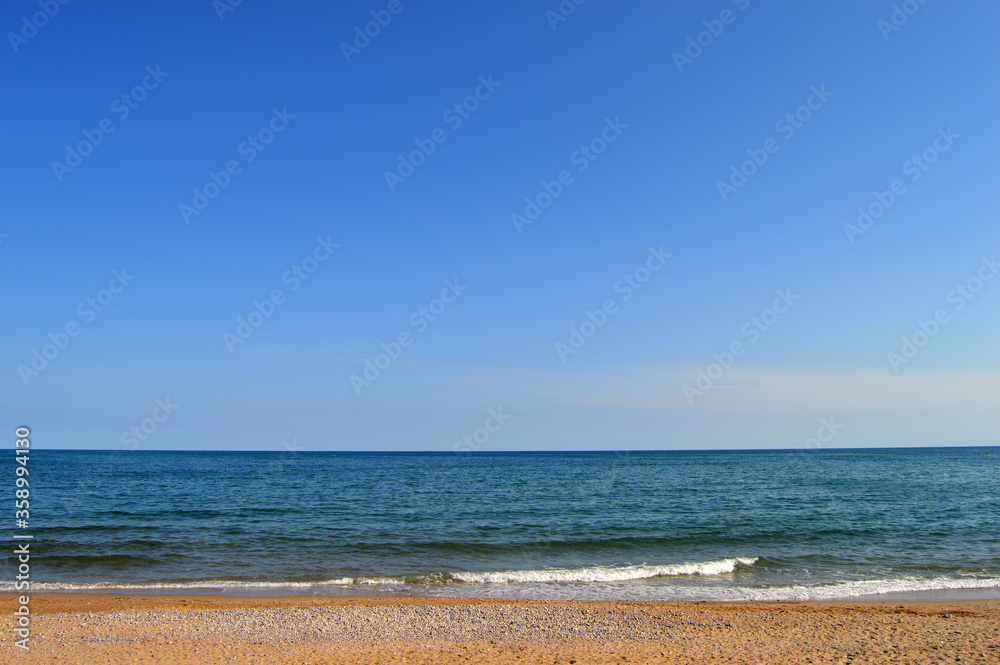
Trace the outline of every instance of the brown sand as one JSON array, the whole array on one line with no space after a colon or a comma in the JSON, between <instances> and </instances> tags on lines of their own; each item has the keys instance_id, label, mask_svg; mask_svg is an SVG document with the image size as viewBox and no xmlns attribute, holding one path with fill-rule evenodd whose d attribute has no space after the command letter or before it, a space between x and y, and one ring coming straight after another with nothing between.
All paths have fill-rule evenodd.
<instances>
[{"instance_id":1,"label":"brown sand","mask_svg":"<svg viewBox=\"0 0 1000 665\"><path fill-rule=\"evenodd\" d=\"M369 663L373 664L468 663L729 663L1000 663L1000 601L824 603L710 603L544 602L417 598L331 597L234 598L201 596L31 595L32 630L30 654L15 648L10 629L0 638L0 663L52 663L82 665L113 663L279 663L284 664ZM9 621L14 609L14 595L0 595Z\"/></svg>"}]
</instances>

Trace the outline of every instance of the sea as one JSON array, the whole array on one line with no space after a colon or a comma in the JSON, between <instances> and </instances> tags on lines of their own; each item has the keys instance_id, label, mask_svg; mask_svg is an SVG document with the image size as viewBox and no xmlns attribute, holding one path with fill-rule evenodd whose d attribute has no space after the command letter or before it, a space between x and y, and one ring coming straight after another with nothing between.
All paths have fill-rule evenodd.
<instances>
[{"instance_id":1,"label":"sea","mask_svg":"<svg viewBox=\"0 0 1000 665\"><path fill-rule=\"evenodd\" d=\"M997 448L949 448L614 452L196 452L32 450L30 464L31 588L36 591L258 595L383 595L565 599L679 600L783 600L1000 598L1000 454ZM11 591L18 564L11 545L6 549L0 591Z\"/></svg>"}]
</instances>

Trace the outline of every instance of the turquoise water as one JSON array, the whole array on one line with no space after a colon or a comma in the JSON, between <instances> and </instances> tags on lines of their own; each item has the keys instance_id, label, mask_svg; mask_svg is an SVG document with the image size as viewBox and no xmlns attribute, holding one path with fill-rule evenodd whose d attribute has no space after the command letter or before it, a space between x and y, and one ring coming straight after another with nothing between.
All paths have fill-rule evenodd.
<instances>
[{"instance_id":1,"label":"turquoise water","mask_svg":"<svg viewBox=\"0 0 1000 665\"><path fill-rule=\"evenodd\" d=\"M936 449L586 453L296 453L34 451L31 458L34 589L211 589L228 593L389 593L554 598L703 599L845 598L872 594L962 589L1000 597L1000 459L995 448L940 448ZM8 554L4 579L12 579L13 564Z\"/></svg>"}]
</instances>

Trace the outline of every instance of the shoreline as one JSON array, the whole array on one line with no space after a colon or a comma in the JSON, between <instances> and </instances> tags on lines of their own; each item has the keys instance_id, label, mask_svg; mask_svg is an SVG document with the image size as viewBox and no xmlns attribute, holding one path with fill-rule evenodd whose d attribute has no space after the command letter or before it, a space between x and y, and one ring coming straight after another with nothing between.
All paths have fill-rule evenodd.
<instances>
[{"instance_id":1,"label":"shoreline","mask_svg":"<svg viewBox=\"0 0 1000 665\"><path fill-rule=\"evenodd\" d=\"M30 592L33 613L43 614L83 612L208 609L293 608L354 605L367 606L401 605L458 606L488 604L507 605L629 606L713 606L747 610L773 606L792 606L838 608L922 607L930 609L939 606L960 610L964 608L991 608L1000 610L1000 596L995 592L989 597L964 598L958 597L906 598L862 597L846 599L797 600L652 600L605 599L601 600L545 599L369 594L314 595L310 594L244 595L204 592L131 592L116 591L56 591ZM22 593L1 592L0 605L13 603ZM926 594L951 594L948 590Z\"/></svg>"},{"instance_id":2,"label":"shoreline","mask_svg":"<svg viewBox=\"0 0 1000 665\"><path fill-rule=\"evenodd\" d=\"M825 597L776 597L770 598L748 597L676 597L648 598L621 596L617 597L586 597L572 598L462 594L427 594L418 590L390 590L374 588L321 587L312 589L278 585L265 587L245 586L152 586L128 585L85 588L45 588L33 590L33 595L70 596L104 596L147 597L172 596L243 598L294 598L362 598L371 597L397 599L418 598L542 601L574 600L600 602L641 602L664 603L708 602L721 603L780 602L948 602L1000 599L1000 586L889 591L881 593ZM0 598L15 593L4 588L0 593Z\"/></svg>"},{"instance_id":3,"label":"shoreline","mask_svg":"<svg viewBox=\"0 0 1000 665\"><path fill-rule=\"evenodd\" d=\"M932 601L597 601L365 596L273 596L259 597L42 593L31 595L32 629L31 662L60 664L81 663L312 663L428 664L433 663L658 663L879 663L1000 662L1000 600ZM0 663L15 651L8 631L0 639ZM3 606L13 611L14 594L2 594Z\"/></svg>"}]
</instances>

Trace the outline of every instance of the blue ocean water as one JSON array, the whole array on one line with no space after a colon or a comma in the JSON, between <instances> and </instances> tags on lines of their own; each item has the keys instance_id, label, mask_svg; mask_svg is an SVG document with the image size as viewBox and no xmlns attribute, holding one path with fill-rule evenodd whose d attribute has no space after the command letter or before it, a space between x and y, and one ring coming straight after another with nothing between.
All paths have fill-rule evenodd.
<instances>
[{"instance_id":1,"label":"blue ocean water","mask_svg":"<svg viewBox=\"0 0 1000 665\"><path fill-rule=\"evenodd\" d=\"M34 589L191 591L318 594L362 593L553 598L686 599L821 599L936 590L974 590L989 597L1000 597L1000 454L988 448L687 452L473 453L316 453L33 451L31 465ZM14 561L6 555L4 580L13 580Z\"/></svg>"}]
</instances>

